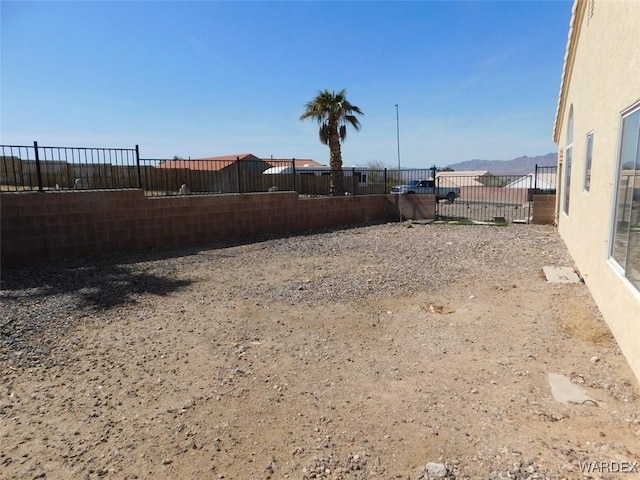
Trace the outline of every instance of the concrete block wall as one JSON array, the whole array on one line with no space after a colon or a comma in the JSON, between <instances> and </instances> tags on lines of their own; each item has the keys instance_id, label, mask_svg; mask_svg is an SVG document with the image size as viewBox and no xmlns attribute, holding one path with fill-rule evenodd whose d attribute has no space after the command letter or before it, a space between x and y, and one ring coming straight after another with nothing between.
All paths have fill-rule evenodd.
<instances>
[{"instance_id":1,"label":"concrete block wall","mask_svg":"<svg viewBox=\"0 0 640 480\"><path fill-rule=\"evenodd\" d=\"M533 204L532 223L537 224L554 225L556 220L555 217L556 195L533 195Z\"/></svg>"},{"instance_id":2,"label":"concrete block wall","mask_svg":"<svg viewBox=\"0 0 640 480\"><path fill-rule=\"evenodd\" d=\"M3 265L22 264L42 260L86 255L116 251L230 239L268 233L292 233L313 229L396 220L398 216L397 195L379 195L309 198L300 198L296 192L285 192L146 198L141 190L81 191L61 191L8 193L0 195L0 219L1 257ZM409 218L434 218L436 201L432 195L415 195L402 209L412 207L411 215L404 214Z\"/></svg>"},{"instance_id":3,"label":"concrete block wall","mask_svg":"<svg viewBox=\"0 0 640 480\"><path fill-rule=\"evenodd\" d=\"M421 194L415 195L409 195L387 195L388 201L392 204L391 211L396 212L396 216L392 220L399 220L399 216L398 212L402 211L402 215L404 219L412 220L429 219L435 219L436 209L435 195L425 195Z\"/></svg>"}]
</instances>

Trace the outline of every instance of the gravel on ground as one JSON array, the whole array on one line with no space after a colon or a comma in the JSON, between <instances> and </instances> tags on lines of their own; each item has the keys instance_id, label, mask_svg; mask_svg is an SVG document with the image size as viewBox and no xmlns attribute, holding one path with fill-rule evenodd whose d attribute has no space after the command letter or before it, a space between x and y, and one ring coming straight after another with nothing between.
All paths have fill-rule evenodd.
<instances>
[{"instance_id":1,"label":"gravel on ground","mask_svg":"<svg viewBox=\"0 0 640 480\"><path fill-rule=\"evenodd\" d=\"M78 478L349 479L382 478L533 479L621 478L617 472L640 468L640 388L584 285L546 283L542 266L574 266L556 230L549 226L511 225L504 227L395 223L316 232L291 237L267 236L242 241L104 255L2 269L0 339L0 478ZM554 401L548 377L551 372L566 375L594 401L575 405Z\"/></svg>"}]
</instances>

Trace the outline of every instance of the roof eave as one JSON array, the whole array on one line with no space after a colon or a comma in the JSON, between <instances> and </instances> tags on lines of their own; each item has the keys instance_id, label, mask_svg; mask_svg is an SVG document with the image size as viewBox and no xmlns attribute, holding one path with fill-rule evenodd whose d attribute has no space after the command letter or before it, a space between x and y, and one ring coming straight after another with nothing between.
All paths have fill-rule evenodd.
<instances>
[{"instance_id":1,"label":"roof eave","mask_svg":"<svg viewBox=\"0 0 640 480\"><path fill-rule=\"evenodd\" d=\"M586 0L574 0L569 28L567 44L564 59L558 102L554 124L553 138L554 142L558 145L561 125L561 119L564 115L566 100L566 96L571 76L578 39L583 19L586 4Z\"/></svg>"}]
</instances>

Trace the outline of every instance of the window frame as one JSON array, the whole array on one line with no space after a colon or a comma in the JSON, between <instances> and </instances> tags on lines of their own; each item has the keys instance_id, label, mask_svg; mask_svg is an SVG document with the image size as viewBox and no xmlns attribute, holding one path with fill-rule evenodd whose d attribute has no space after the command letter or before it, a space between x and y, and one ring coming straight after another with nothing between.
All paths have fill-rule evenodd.
<instances>
[{"instance_id":1,"label":"window frame","mask_svg":"<svg viewBox=\"0 0 640 480\"><path fill-rule=\"evenodd\" d=\"M615 162L616 162L613 179L612 198L609 231L608 262L613 269L636 294L640 296L640 285L636 285L628 275L627 265L628 261L629 245L629 232L627 235L627 239L624 256L624 265L614 256L616 244L616 238L618 231L618 206L620 191L620 181L623 168L622 156L623 152L624 128L624 123L626 119L636 114L640 115L640 100L620 112ZM638 130L636 144L636 172L640 167L640 127ZM631 206L634 203L632 197Z\"/></svg>"},{"instance_id":2,"label":"window frame","mask_svg":"<svg viewBox=\"0 0 640 480\"><path fill-rule=\"evenodd\" d=\"M569 217L570 196L571 180L571 174L573 154L574 138L574 108L571 104L567 123L566 142L564 150L565 151L564 160L564 183L563 187L562 210L563 214L567 217Z\"/></svg>"},{"instance_id":3,"label":"window frame","mask_svg":"<svg viewBox=\"0 0 640 480\"><path fill-rule=\"evenodd\" d=\"M585 159L584 179L583 184L583 193L589 194L591 185L592 167L593 156L594 138L594 131L592 130L586 134Z\"/></svg>"}]
</instances>

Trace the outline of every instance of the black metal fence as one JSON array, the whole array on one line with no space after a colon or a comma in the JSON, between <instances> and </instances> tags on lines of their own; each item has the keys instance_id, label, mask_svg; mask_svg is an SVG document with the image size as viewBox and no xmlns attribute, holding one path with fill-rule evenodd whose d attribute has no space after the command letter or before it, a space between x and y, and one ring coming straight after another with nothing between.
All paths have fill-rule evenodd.
<instances>
[{"instance_id":1,"label":"black metal fence","mask_svg":"<svg viewBox=\"0 0 640 480\"><path fill-rule=\"evenodd\" d=\"M328 195L330 190L330 167L315 165L298 165L296 160L242 159L235 160L195 159L153 160L141 159L141 175L143 187L147 196L158 196L190 194L242 193L280 191L295 191L302 195L315 196ZM360 195L389 193L395 185L414 179L427 178L431 171L426 169L397 170L362 167L343 167L345 193L352 195Z\"/></svg>"},{"instance_id":2,"label":"black metal fence","mask_svg":"<svg viewBox=\"0 0 640 480\"><path fill-rule=\"evenodd\" d=\"M137 188L143 189L146 196L294 191L302 195L314 196L329 195L330 168L314 164L301 166L302 161L247 158L223 159L140 159L138 145L131 149L39 146L36 141L32 146L0 145L0 191L83 190ZM527 223L531 216L531 203L534 194L555 194L556 167L536 167L534 172L522 175L494 175L488 172L437 172L435 167L428 169L377 169L366 167L343 167L345 193L352 195L395 193L437 193L436 216L442 219L465 218L476 221L501 221Z\"/></svg>"},{"instance_id":3,"label":"black metal fence","mask_svg":"<svg viewBox=\"0 0 640 480\"><path fill-rule=\"evenodd\" d=\"M33 146L0 145L0 190L6 191L83 189L109 189L140 188L140 167L138 146L132 149L108 148L62 147L40 146L35 141Z\"/></svg>"},{"instance_id":4,"label":"black metal fence","mask_svg":"<svg viewBox=\"0 0 640 480\"><path fill-rule=\"evenodd\" d=\"M540 166L536 165L535 168L533 185L534 193L547 194L556 194L556 186L557 166Z\"/></svg>"},{"instance_id":5,"label":"black metal fence","mask_svg":"<svg viewBox=\"0 0 640 480\"><path fill-rule=\"evenodd\" d=\"M295 160L252 159L240 158L224 160L218 159L140 159L138 145L131 149L115 148L63 147L41 146L36 142L31 146L0 145L0 191L90 190L103 189L142 188L147 196L264 192L282 190L296 191L302 195L325 195L329 193L330 171L329 167L318 165L301 165ZM362 167L345 167L343 171L345 191L351 195L359 195L389 193L393 186L410 181L429 178L433 171L426 169L396 170Z\"/></svg>"},{"instance_id":6,"label":"black metal fence","mask_svg":"<svg viewBox=\"0 0 640 480\"><path fill-rule=\"evenodd\" d=\"M437 196L443 200L436 203L436 218L445 220L456 219L466 219L479 222L500 222L527 223L531 222L533 194L555 194L556 175L557 167L536 167L533 173L522 175L494 175L489 172L478 172L471 175L465 175L455 172L441 172L436 175Z\"/></svg>"}]
</instances>

